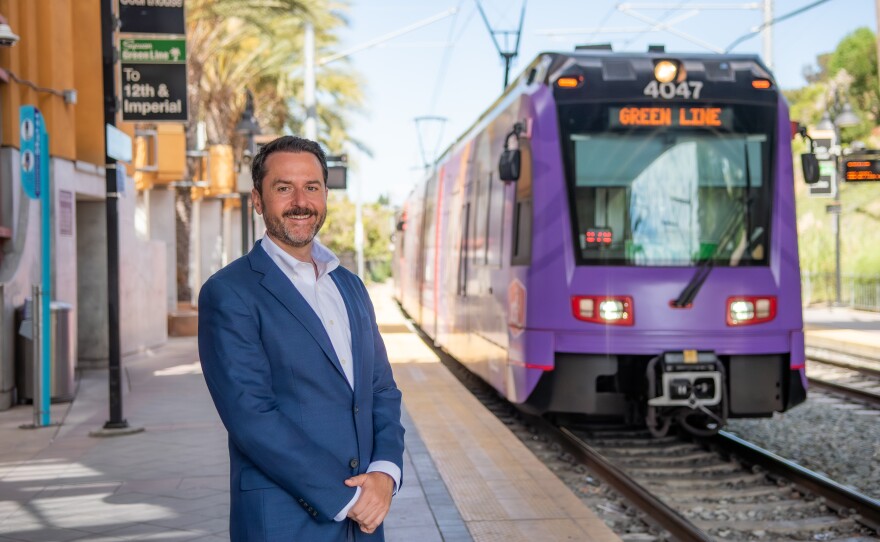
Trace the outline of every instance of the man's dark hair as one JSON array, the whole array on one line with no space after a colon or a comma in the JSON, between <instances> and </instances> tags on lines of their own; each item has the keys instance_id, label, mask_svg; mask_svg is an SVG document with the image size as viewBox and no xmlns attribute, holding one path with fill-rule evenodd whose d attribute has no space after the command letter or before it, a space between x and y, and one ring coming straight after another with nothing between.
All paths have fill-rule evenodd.
<instances>
[{"instance_id":1,"label":"man's dark hair","mask_svg":"<svg viewBox=\"0 0 880 542\"><path fill-rule=\"evenodd\" d=\"M255 190L262 196L262 181L266 173L265 166L265 162L269 155L275 152L287 152L300 153L305 152L310 153L317 157L322 169L324 183L326 188L328 176L328 171L325 153L322 149L319 144L311 140L295 136L282 136L263 146L254 158L251 167L252 178Z\"/></svg>"}]
</instances>

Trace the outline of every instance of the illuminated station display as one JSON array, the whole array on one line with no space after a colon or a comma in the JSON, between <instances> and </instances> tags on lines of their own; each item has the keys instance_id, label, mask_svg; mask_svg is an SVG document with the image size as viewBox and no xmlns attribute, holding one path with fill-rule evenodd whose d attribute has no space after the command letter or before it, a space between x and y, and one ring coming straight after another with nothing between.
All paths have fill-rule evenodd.
<instances>
[{"instance_id":1,"label":"illuminated station display","mask_svg":"<svg viewBox=\"0 0 880 542\"><path fill-rule=\"evenodd\" d=\"M849 157L844 160L844 179L849 182L880 181L880 156L874 156L870 157Z\"/></svg>"}]
</instances>

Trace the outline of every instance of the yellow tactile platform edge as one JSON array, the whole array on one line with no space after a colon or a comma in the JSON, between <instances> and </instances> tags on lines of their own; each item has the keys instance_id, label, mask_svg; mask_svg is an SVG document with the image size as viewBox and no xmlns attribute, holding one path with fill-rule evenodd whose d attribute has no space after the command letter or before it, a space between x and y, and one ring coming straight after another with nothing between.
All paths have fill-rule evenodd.
<instances>
[{"instance_id":1,"label":"yellow tactile platform edge","mask_svg":"<svg viewBox=\"0 0 880 542\"><path fill-rule=\"evenodd\" d=\"M384 333L384 340L392 362L395 378L403 393L404 403L419 432L463 519L475 541L529 542L540 540L619 541L619 537L594 514L493 415L484 408L448 371L435 355L414 333ZM403 321L397 308L387 297L372 292L380 325L393 325Z\"/></svg>"}]
</instances>

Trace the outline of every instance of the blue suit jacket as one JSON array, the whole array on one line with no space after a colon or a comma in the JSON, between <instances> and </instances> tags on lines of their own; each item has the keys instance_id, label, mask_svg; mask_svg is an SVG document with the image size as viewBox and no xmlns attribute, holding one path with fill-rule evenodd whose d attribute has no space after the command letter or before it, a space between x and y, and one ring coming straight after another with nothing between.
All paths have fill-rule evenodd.
<instances>
[{"instance_id":1,"label":"blue suit jacket","mask_svg":"<svg viewBox=\"0 0 880 542\"><path fill-rule=\"evenodd\" d=\"M252 251L212 276L201 289L199 300L199 352L205 378L217 410L229 434L231 478L230 536L233 541L300 541L383 540L381 527L371 536L365 535L349 520L334 523L333 518L353 497L356 489L345 486L344 479L365 472L371 461L388 460L402 468L404 430L400 423L401 392L396 387L370 299L360 279L340 266L330 274L344 299L351 327L354 379L353 392L320 319L258 242Z\"/></svg>"}]
</instances>

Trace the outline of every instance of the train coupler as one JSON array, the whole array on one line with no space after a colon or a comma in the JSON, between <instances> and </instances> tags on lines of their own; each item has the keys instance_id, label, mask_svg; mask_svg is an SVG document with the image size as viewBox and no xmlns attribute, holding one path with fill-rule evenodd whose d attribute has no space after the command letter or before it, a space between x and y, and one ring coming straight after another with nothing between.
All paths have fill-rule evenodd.
<instances>
[{"instance_id":1,"label":"train coupler","mask_svg":"<svg viewBox=\"0 0 880 542\"><path fill-rule=\"evenodd\" d=\"M665 436L672 424L676 423L689 432L701 435L715 434L727 423L728 403L725 391L726 376L724 366L713 352L699 352L695 350L686 350L665 353L650 360L646 372L648 395L646 421L648 428L655 437Z\"/></svg>"}]
</instances>

